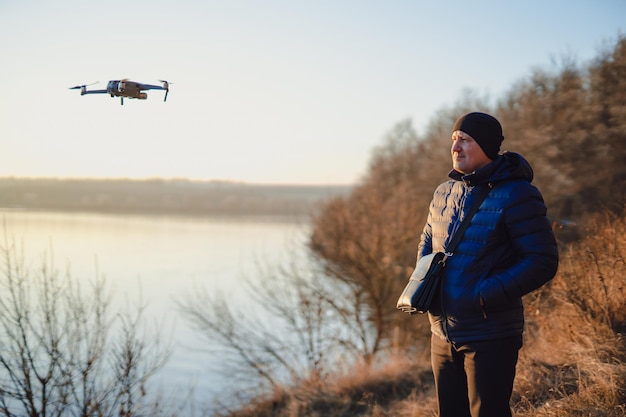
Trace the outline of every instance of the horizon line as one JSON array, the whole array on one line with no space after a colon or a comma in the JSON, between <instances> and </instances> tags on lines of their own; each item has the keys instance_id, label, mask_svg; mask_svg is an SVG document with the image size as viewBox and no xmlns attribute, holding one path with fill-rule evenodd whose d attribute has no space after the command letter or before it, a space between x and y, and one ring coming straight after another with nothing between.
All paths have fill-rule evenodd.
<instances>
[{"instance_id":1,"label":"horizon line","mask_svg":"<svg viewBox=\"0 0 626 417\"><path fill-rule=\"evenodd\" d=\"M301 186L305 187L342 186L355 186L357 182L348 183L346 182L339 183L325 182L277 182L273 181L265 182L258 182L242 180L216 178L210 179L186 177L170 177L148 176L144 177L104 176L33 176L4 175L0 175L0 180L47 180L70 181L115 181L144 182L153 181L176 182L211 183L217 183L237 185L281 186Z\"/></svg>"}]
</instances>

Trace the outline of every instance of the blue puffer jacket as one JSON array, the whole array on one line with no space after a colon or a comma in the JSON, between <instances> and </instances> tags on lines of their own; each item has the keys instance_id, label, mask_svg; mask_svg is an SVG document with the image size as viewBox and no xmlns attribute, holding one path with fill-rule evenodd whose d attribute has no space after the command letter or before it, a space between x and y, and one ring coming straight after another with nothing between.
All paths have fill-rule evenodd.
<instances>
[{"instance_id":1,"label":"blue puffer jacket","mask_svg":"<svg viewBox=\"0 0 626 417\"><path fill-rule=\"evenodd\" d=\"M478 187L493 185L492 189L469 224L461 241L447 262L440 295L431 306L429 317L433 333L454 343L489 340L522 334L524 325L522 296L538 288L553 278L558 268L557 244L549 221L546 216L546 208L541 194L531 183L534 174L528 162L519 154L507 152L485 167L467 176L453 170L449 175L451 179L436 188L418 248L418 258L434 251L443 251L453 230L457 227L472 203ZM481 308L480 296L485 302Z\"/></svg>"}]
</instances>

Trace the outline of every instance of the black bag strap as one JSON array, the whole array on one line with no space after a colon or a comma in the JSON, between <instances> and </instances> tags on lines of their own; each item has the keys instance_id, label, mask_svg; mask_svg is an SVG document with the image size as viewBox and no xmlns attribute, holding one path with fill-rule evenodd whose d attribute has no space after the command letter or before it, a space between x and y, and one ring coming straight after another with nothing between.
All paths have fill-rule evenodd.
<instances>
[{"instance_id":1,"label":"black bag strap","mask_svg":"<svg viewBox=\"0 0 626 417\"><path fill-rule=\"evenodd\" d=\"M478 188L476 197L472 205L469 209L465 217L449 242L444 252L446 256L446 258L452 256L465 231L474 215L482 203L493 187L493 183L489 183L485 186Z\"/></svg>"}]
</instances>

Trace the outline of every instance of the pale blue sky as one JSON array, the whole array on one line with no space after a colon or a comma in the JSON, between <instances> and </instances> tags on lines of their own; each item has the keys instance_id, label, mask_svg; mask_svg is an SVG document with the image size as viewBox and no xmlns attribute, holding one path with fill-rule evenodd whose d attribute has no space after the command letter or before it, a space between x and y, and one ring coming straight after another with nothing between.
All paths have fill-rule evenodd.
<instances>
[{"instance_id":1,"label":"pale blue sky","mask_svg":"<svg viewBox=\"0 0 626 417\"><path fill-rule=\"evenodd\" d=\"M0 176L110 177L219 179L260 183L349 183L357 181L366 171L371 151L397 122L410 117L418 131L423 131L430 118L442 107L454 105L466 88L496 99L536 68L550 69L554 58L574 55L581 64L597 56L599 50L626 32L626 0L437 1L277 0L181 1L27 1L0 0L0 44L2 91L0 98ZM122 78L155 84L162 78L173 82L166 104L161 91L149 91L147 101L127 100L121 107L118 99L103 95L82 96L70 86L100 81L92 88L105 88L108 80Z\"/></svg>"}]
</instances>

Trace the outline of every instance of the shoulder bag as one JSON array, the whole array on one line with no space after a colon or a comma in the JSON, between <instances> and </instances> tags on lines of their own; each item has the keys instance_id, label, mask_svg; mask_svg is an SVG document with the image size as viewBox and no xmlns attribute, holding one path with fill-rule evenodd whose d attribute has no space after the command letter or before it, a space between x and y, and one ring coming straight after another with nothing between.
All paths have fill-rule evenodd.
<instances>
[{"instance_id":1,"label":"shoulder bag","mask_svg":"<svg viewBox=\"0 0 626 417\"><path fill-rule=\"evenodd\" d=\"M478 190L479 193L459 227L450 241L444 252L435 252L421 257L418 262L414 271L409 279L409 281L397 302L396 308L409 314L424 313L428 311L435 293L438 291L445 268L446 260L453 255L455 249L472 218L485 198L492 188L491 183L488 186L482 187Z\"/></svg>"}]
</instances>

